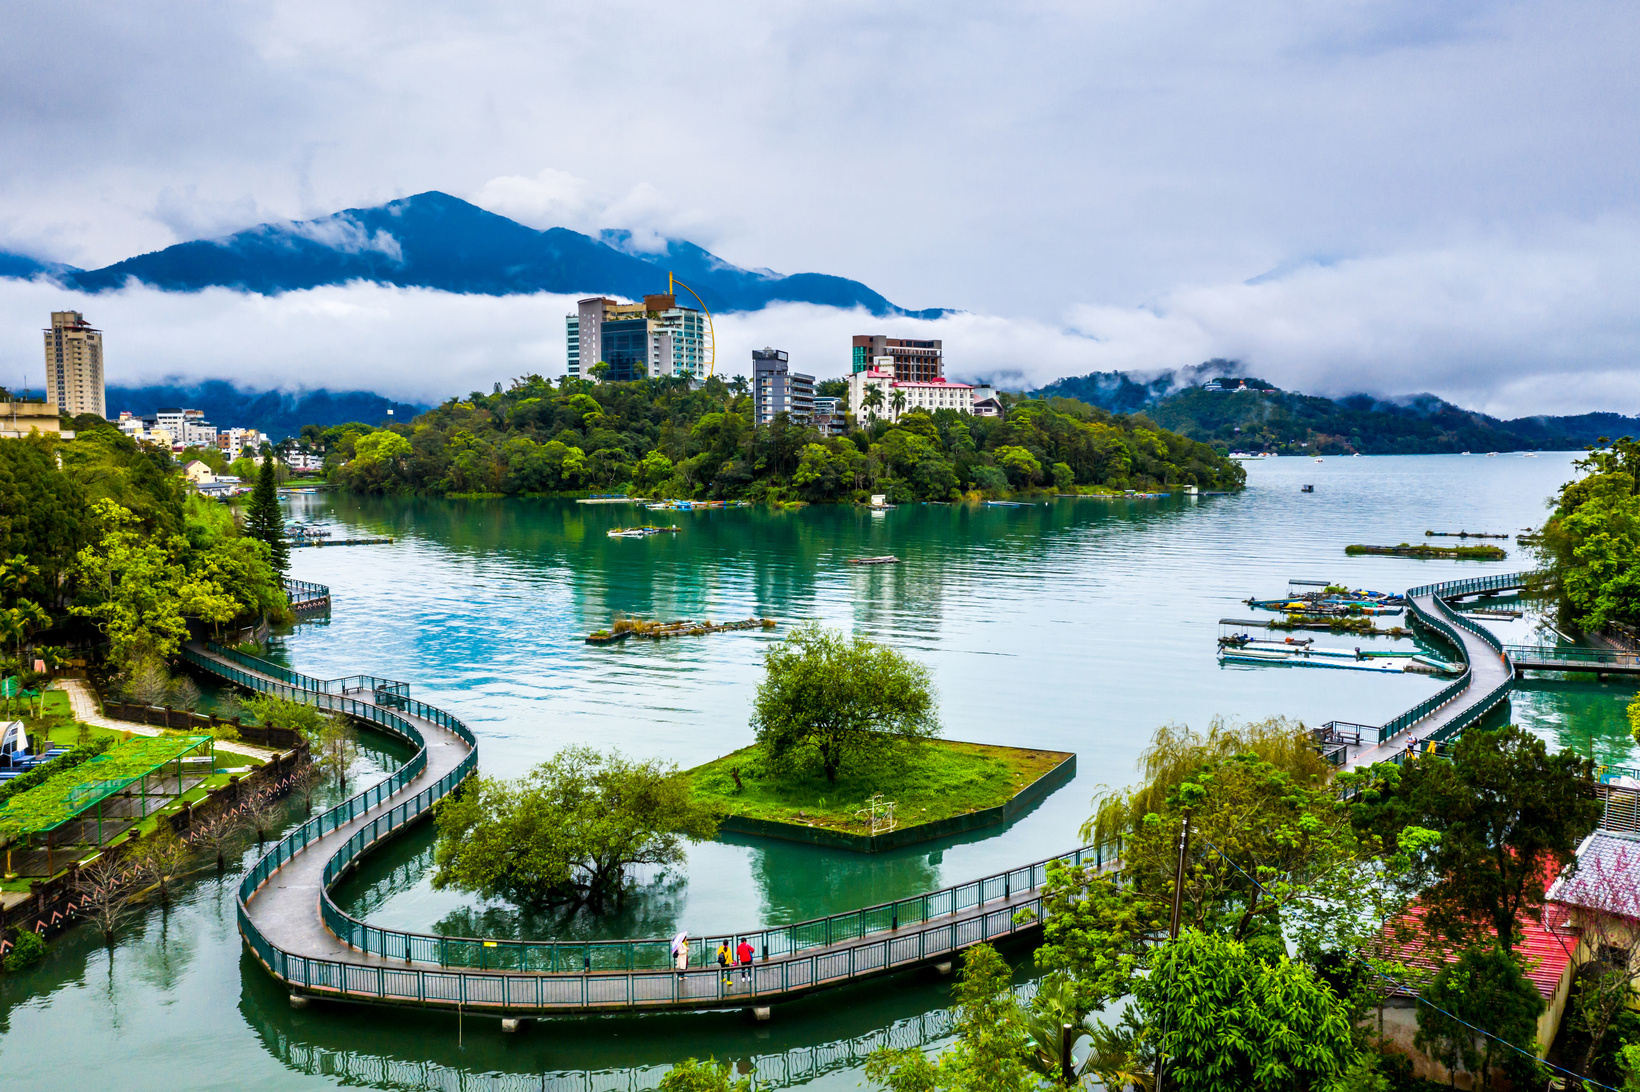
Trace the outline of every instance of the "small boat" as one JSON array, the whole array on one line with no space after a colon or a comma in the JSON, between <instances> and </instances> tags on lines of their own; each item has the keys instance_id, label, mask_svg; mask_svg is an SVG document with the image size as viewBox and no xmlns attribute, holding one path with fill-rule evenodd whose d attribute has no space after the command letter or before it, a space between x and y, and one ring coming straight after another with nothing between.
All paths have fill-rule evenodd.
<instances>
[{"instance_id":1,"label":"small boat","mask_svg":"<svg viewBox=\"0 0 1640 1092\"><path fill-rule=\"evenodd\" d=\"M1498 456L1498 452L1488 452L1486 457L1490 458Z\"/></svg>"},{"instance_id":2,"label":"small boat","mask_svg":"<svg viewBox=\"0 0 1640 1092\"><path fill-rule=\"evenodd\" d=\"M847 563L857 565L871 565L894 564L900 563L900 559L892 555L846 559Z\"/></svg>"},{"instance_id":3,"label":"small boat","mask_svg":"<svg viewBox=\"0 0 1640 1092\"><path fill-rule=\"evenodd\" d=\"M1011 508L1026 507L1026 504L1019 502L1000 501L992 500L985 502L985 505L991 507L1007 507Z\"/></svg>"}]
</instances>

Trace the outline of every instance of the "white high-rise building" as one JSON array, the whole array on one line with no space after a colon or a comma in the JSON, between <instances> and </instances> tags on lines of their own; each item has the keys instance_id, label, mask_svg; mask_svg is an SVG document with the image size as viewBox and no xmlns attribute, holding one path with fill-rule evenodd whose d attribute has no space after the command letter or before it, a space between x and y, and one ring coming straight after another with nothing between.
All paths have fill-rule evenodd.
<instances>
[{"instance_id":1,"label":"white high-rise building","mask_svg":"<svg viewBox=\"0 0 1640 1092\"><path fill-rule=\"evenodd\" d=\"M87 413L106 416L102 332L90 326L80 312L64 311L51 313L52 326L44 331L46 373L46 400L56 405L60 412L72 415Z\"/></svg>"},{"instance_id":2,"label":"white high-rise building","mask_svg":"<svg viewBox=\"0 0 1640 1092\"><path fill-rule=\"evenodd\" d=\"M708 327L702 311L677 305L674 294L646 296L640 303L624 304L602 296L579 301L577 313L566 316L567 373L572 376L591 377L591 366L601 361L609 365L605 380L625 381L649 377L705 377L709 355Z\"/></svg>"}]
</instances>

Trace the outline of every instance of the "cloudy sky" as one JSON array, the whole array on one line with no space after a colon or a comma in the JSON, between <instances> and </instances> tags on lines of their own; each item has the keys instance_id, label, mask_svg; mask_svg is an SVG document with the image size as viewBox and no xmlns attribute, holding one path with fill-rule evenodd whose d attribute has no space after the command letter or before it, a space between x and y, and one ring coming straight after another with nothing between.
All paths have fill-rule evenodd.
<instances>
[{"instance_id":1,"label":"cloudy sky","mask_svg":"<svg viewBox=\"0 0 1640 1092\"><path fill-rule=\"evenodd\" d=\"M90 267L190 239L440 188L536 226L618 227L691 239L741 265L854 276L906 307L950 306L968 313L937 325L898 324L890 331L944 336L953 371L1034 381L1110 368L1150 371L1227 355L1280 384L1323 393L1431 391L1500 414L1640 409L1639 10L1631 3L1384 0L1197 2L696 4L230 2L57 3L0 10L0 248ZM206 374L288 386L363 385L434 398L528 370L562 370L562 298L488 300L354 285L268 300L214 292L179 298L140 289L92 299L12 280L0 283L0 383L38 363L38 330L51 306L79 306L108 331L110 381ZM733 362L756 344L781 344L823 376L845 368L847 334L885 324L816 308L779 308L726 322L721 357Z\"/></svg>"}]
</instances>

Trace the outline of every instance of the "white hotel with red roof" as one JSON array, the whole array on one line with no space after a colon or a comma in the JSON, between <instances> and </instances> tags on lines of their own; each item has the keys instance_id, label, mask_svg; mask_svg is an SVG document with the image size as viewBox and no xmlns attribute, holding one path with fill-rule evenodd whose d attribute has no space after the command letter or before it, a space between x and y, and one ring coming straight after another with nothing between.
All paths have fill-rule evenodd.
<instances>
[{"instance_id":1,"label":"white hotel with red roof","mask_svg":"<svg viewBox=\"0 0 1640 1092\"><path fill-rule=\"evenodd\" d=\"M940 376L924 381L896 380L894 361L889 357L879 357L866 369L849 376L849 407L858 419L865 420L869 417L895 422L903 413L918 409L931 413L939 409L949 409L968 414L994 415L995 402L987 397L989 390L958 382L952 382ZM882 405L874 410L868 408L867 395L873 388L882 390ZM895 392L904 392L903 407L895 408ZM976 390L982 390L982 404L976 408Z\"/></svg>"}]
</instances>

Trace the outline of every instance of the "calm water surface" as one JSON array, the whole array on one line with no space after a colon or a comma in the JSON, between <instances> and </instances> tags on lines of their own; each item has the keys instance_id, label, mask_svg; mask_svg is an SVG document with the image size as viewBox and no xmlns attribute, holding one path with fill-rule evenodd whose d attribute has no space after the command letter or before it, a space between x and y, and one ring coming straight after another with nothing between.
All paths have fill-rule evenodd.
<instances>
[{"instance_id":1,"label":"calm water surface","mask_svg":"<svg viewBox=\"0 0 1640 1092\"><path fill-rule=\"evenodd\" d=\"M1216 665L1217 619L1246 615L1242 599L1280 594L1291 577L1382 589L1532 566L1525 554L1495 564L1344 557L1346 543L1422 541L1425 529L1513 533L1542 522L1545 500L1571 473L1572 455L1458 456L1257 461L1243 495L1150 501L1067 500L1024 508L908 507L880 514L833 508L666 513L681 534L611 541L606 529L660 517L633 507L522 500L453 502L310 496L293 499L293 514L330 523L339 536L393 535L394 546L295 550L292 575L332 586L331 619L297 628L278 651L293 666L322 678L362 672L409 680L417 696L455 712L478 733L483 770L513 776L575 742L693 765L750 742L747 720L765 646L795 623L814 619L892 644L931 666L948 737L1076 751L1078 777L1010 827L870 857L753 840L695 846L683 873L653 878L620 916L602 920L539 918L429 887L431 831L414 834L372 860L342 892L344 904L382 926L496 935L654 936L780 923L894 898L1034 860L1070 847L1093 793L1131 780L1135 758L1158 724L1285 717L1381 723L1439 687L1425 676ZM946 988L919 980L836 993L779 1010L772 1025L752 1029L737 1015L559 1022L507 1037L485 1021L322 1005L298 1014L241 950L234 931L230 879L203 879L178 909L137 922L109 954L85 929L66 935L43 968L0 984L0 1071L23 1088L71 1088L114 1074L126 1088L471 1087L649 1088L663 1063L690 1054L733 1058L782 1084L855 1088L860 1057L887 1034L903 1046L944 1035ZM1552 741L1609 762L1634 761L1623 710L1634 686L1562 680L1531 684L1512 698L1513 717ZM581 640L619 612L669 618L776 617L780 630L596 648ZM846 558L892 552L900 566L850 567ZM1531 619L1494 627L1507 640L1534 639Z\"/></svg>"}]
</instances>

